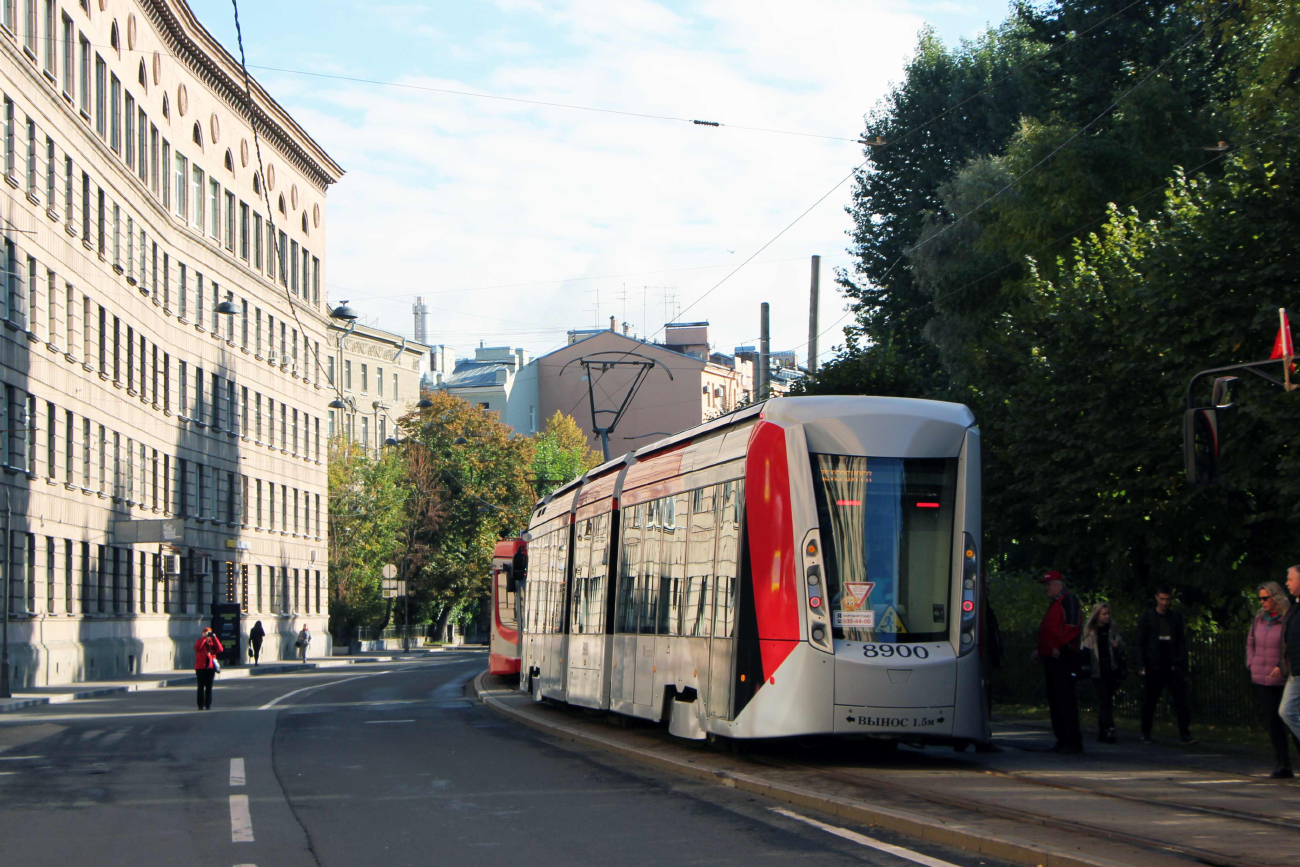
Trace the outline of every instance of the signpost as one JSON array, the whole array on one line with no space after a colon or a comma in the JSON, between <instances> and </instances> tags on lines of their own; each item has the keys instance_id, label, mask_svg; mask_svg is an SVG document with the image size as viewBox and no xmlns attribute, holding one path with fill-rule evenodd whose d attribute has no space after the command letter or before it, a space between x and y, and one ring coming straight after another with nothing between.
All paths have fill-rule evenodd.
<instances>
[{"instance_id":1,"label":"signpost","mask_svg":"<svg viewBox=\"0 0 1300 867\"><path fill-rule=\"evenodd\" d=\"M409 596L407 592L407 583L405 579L397 580L397 567L393 564L386 564L382 570L383 580L383 593L385 598L396 598L401 597L405 599L404 608L403 647L405 652L409 652L410 648L409 621Z\"/></svg>"}]
</instances>

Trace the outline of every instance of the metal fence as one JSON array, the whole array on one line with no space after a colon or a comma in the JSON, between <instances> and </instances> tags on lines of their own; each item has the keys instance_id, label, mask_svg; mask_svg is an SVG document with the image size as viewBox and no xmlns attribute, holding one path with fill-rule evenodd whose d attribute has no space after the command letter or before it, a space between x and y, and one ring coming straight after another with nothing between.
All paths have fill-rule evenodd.
<instances>
[{"instance_id":1,"label":"metal fence","mask_svg":"<svg viewBox=\"0 0 1300 867\"><path fill-rule=\"evenodd\" d=\"M1189 638L1189 701L1194 722L1242 725L1261 728L1256 715L1249 673L1246 668L1246 631ZM1003 666L993 677L993 699L997 703L1047 705L1042 666L1029 658L1036 645L1036 634L1004 634ZM1139 717L1142 679L1136 673L1141 664L1136 647L1129 643L1126 652L1129 672L1115 695L1116 716ZM1096 712L1096 694L1090 685L1084 683L1078 691L1081 710ZM1173 711L1167 691L1157 710L1157 719L1173 720Z\"/></svg>"},{"instance_id":2,"label":"metal fence","mask_svg":"<svg viewBox=\"0 0 1300 867\"><path fill-rule=\"evenodd\" d=\"M399 626L390 626L382 630L371 627L359 626L354 629L348 639L356 641L392 640L401 640L405 633L405 627ZM413 644L422 643L430 627L430 623L414 623L409 625L409 633Z\"/></svg>"}]
</instances>

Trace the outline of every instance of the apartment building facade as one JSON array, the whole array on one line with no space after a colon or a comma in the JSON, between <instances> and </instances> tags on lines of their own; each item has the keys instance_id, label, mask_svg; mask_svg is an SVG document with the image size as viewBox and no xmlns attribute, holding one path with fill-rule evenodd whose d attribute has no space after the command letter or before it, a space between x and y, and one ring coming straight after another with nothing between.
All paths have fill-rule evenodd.
<instances>
[{"instance_id":1,"label":"apartment building facade","mask_svg":"<svg viewBox=\"0 0 1300 867\"><path fill-rule=\"evenodd\" d=\"M8 518L4 574L9 590L11 663L15 688L190 666L193 642L216 603L240 605L245 633L259 619L268 633L265 657L291 656L293 633L306 624L318 635L311 652L328 654L325 442L329 389L321 360L329 326L325 296L326 192L343 171L255 81L250 89L258 124L255 140L240 65L209 35L182 0L0 0L0 84L4 109L3 301L0 307L0 482Z\"/></svg>"},{"instance_id":2,"label":"apartment building facade","mask_svg":"<svg viewBox=\"0 0 1300 867\"><path fill-rule=\"evenodd\" d=\"M404 415L416 409L421 396L421 383L429 370L430 346L410 340L398 334L353 322L332 322L329 332L329 346L325 351L326 379L333 389L332 402L337 405L328 408L328 435L345 437L362 446L368 454L375 455L388 438L397 438L397 424Z\"/></svg>"}]
</instances>

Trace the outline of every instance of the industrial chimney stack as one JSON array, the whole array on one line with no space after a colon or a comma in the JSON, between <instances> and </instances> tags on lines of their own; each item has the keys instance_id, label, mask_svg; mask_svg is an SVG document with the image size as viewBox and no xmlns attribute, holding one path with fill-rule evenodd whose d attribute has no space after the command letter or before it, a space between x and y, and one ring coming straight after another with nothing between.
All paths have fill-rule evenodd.
<instances>
[{"instance_id":1,"label":"industrial chimney stack","mask_svg":"<svg viewBox=\"0 0 1300 867\"><path fill-rule=\"evenodd\" d=\"M417 297L413 305L414 323L414 340L419 343L428 344L428 307L425 305L422 297Z\"/></svg>"}]
</instances>

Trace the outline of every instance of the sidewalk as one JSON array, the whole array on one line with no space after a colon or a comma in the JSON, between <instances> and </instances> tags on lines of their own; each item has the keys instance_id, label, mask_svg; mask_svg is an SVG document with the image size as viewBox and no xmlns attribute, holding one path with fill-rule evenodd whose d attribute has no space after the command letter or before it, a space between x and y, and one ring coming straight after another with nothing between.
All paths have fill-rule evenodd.
<instances>
[{"instance_id":1,"label":"sidewalk","mask_svg":"<svg viewBox=\"0 0 1300 867\"><path fill-rule=\"evenodd\" d=\"M174 670L148 673L111 681L91 681L28 689L14 694L12 698L0 700L0 713L11 712L35 706L61 703L143 690L195 684L195 673L191 670ZM253 666L225 667L218 676L219 680L256 676L282 674L327 668L344 667L353 664L392 661L392 655L367 655L348 658L316 658L306 663L292 662L279 662Z\"/></svg>"},{"instance_id":2,"label":"sidewalk","mask_svg":"<svg viewBox=\"0 0 1300 867\"><path fill-rule=\"evenodd\" d=\"M1161 867L1197 862L1235 867L1282 867L1300 858L1300 785L1242 771L1259 770L1255 761L1244 762L1235 749L1147 747L1134 740L1089 748L1084 756L1062 756L1047 751L1053 740L1047 731L1023 723L995 725L995 739L1004 750L998 754L955 753L950 748L901 749L894 755L872 757L861 742L842 740L765 742L746 747L742 756L671 738L663 728L637 724L627 729L614 728L597 715L532 702L528 697L483 675L474 686L488 706L531 727L654 767L745 790L865 824L1023 864L1077 867L1126 864Z\"/></svg>"}]
</instances>

